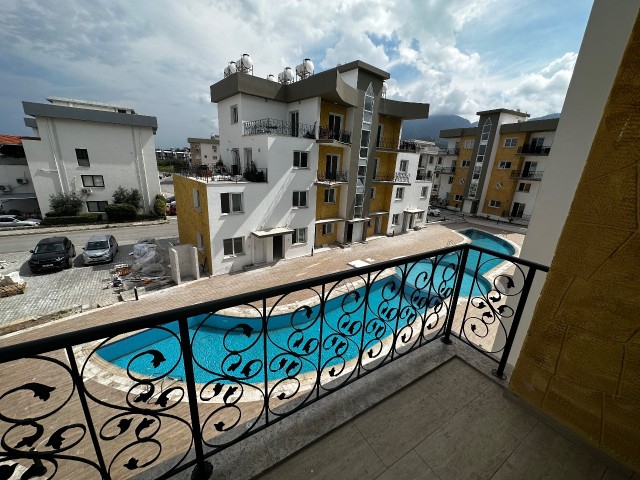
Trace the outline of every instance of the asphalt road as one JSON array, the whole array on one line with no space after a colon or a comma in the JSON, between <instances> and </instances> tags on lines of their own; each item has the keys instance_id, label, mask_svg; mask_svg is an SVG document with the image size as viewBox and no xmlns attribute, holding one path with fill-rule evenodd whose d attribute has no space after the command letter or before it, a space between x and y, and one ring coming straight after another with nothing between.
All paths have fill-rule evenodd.
<instances>
[{"instance_id":1,"label":"asphalt road","mask_svg":"<svg viewBox=\"0 0 640 480\"><path fill-rule=\"evenodd\" d=\"M38 241L44 238L59 235L68 237L75 244L77 253L81 255L82 249L86 242L92 235L108 233L114 235L119 244L133 244L139 240L152 237L156 239L178 237L178 231L176 217L170 217L170 222L165 224L136 226L117 227L113 228L96 227L96 228L54 233L49 232L45 233L32 230L35 233L22 233L18 235L0 236L0 254L4 253L27 252L35 247Z\"/></svg>"}]
</instances>

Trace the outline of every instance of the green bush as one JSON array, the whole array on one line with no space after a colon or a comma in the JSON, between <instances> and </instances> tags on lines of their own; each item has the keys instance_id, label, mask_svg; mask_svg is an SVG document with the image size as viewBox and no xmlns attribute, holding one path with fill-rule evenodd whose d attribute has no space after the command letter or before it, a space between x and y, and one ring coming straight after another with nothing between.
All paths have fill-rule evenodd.
<instances>
[{"instance_id":1,"label":"green bush","mask_svg":"<svg viewBox=\"0 0 640 480\"><path fill-rule=\"evenodd\" d=\"M162 195L158 194L155 199L153 210L156 215L160 217L164 217L166 214L166 208L167 204L166 200Z\"/></svg>"},{"instance_id":2,"label":"green bush","mask_svg":"<svg viewBox=\"0 0 640 480\"><path fill-rule=\"evenodd\" d=\"M109 221L118 222L132 221L136 220L137 214L137 210L134 206L127 204L110 204L105 207L105 212Z\"/></svg>"},{"instance_id":3,"label":"green bush","mask_svg":"<svg viewBox=\"0 0 640 480\"><path fill-rule=\"evenodd\" d=\"M68 194L64 193L50 194L50 207L51 211L60 216L72 216L77 215L81 212L83 205L83 200L74 192Z\"/></svg>"},{"instance_id":4,"label":"green bush","mask_svg":"<svg viewBox=\"0 0 640 480\"><path fill-rule=\"evenodd\" d=\"M162 220L166 219L166 215L159 216L154 213L150 213L152 214L139 214L137 215L135 220L138 221L145 221Z\"/></svg>"},{"instance_id":5,"label":"green bush","mask_svg":"<svg viewBox=\"0 0 640 480\"><path fill-rule=\"evenodd\" d=\"M125 205L130 205L134 207L137 211L140 207L142 202L142 198L140 192L136 188L129 189L119 186L115 191L113 195L114 204Z\"/></svg>"},{"instance_id":6,"label":"green bush","mask_svg":"<svg viewBox=\"0 0 640 480\"><path fill-rule=\"evenodd\" d=\"M42 222L42 226L65 225L87 224L98 223L102 220L102 215L99 213L89 213L71 216L50 215L49 211Z\"/></svg>"}]
</instances>

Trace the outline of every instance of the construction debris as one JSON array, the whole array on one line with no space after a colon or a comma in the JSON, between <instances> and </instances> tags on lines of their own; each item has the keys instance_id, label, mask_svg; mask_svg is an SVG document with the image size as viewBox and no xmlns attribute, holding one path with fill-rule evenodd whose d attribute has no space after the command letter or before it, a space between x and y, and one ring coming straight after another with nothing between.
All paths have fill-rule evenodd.
<instances>
[{"instance_id":1,"label":"construction debris","mask_svg":"<svg viewBox=\"0 0 640 480\"><path fill-rule=\"evenodd\" d=\"M12 272L6 275L0 275L0 298L7 297L24 293L26 288L26 282L20 277L19 272Z\"/></svg>"}]
</instances>

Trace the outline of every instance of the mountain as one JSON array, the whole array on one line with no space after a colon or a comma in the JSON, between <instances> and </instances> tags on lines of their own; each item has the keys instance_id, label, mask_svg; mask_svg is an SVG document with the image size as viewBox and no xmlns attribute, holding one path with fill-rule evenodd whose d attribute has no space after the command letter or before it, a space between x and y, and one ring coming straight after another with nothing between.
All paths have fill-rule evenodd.
<instances>
[{"instance_id":1,"label":"mountain","mask_svg":"<svg viewBox=\"0 0 640 480\"><path fill-rule=\"evenodd\" d=\"M551 119L560 118L560 113L552 113L543 116L530 119L529 120L529 121L534 120L540 120Z\"/></svg>"},{"instance_id":2,"label":"mountain","mask_svg":"<svg viewBox=\"0 0 640 480\"><path fill-rule=\"evenodd\" d=\"M433 115L426 119L408 120L403 122L402 138L408 140L415 139L436 141L439 137L440 130L455 128L465 128L470 126L471 122L464 118L457 115Z\"/></svg>"}]
</instances>

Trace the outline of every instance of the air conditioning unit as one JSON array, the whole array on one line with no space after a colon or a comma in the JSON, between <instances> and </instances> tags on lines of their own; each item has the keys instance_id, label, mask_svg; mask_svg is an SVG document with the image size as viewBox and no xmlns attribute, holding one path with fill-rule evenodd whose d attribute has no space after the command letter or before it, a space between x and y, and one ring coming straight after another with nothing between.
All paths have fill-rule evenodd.
<instances>
[{"instance_id":1,"label":"air conditioning unit","mask_svg":"<svg viewBox=\"0 0 640 480\"><path fill-rule=\"evenodd\" d=\"M86 194L88 195L92 194L92 189L90 188L83 188L80 190L82 194Z\"/></svg>"},{"instance_id":2,"label":"air conditioning unit","mask_svg":"<svg viewBox=\"0 0 640 480\"><path fill-rule=\"evenodd\" d=\"M7 192L11 191L11 186L6 184L0 184L0 192Z\"/></svg>"},{"instance_id":3,"label":"air conditioning unit","mask_svg":"<svg viewBox=\"0 0 640 480\"><path fill-rule=\"evenodd\" d=\"M19 185L24 185L29 183L27 178L17 178L16 181Z\"/></svg>"}]
</instances>

